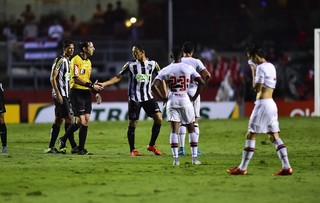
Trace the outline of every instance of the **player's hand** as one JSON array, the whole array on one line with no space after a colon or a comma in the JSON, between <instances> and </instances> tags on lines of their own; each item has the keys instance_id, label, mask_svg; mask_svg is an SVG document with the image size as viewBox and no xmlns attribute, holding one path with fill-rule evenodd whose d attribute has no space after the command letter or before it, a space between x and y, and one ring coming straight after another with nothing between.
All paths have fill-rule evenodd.
<instances>
[{"instance_id":1,"label":"player's hand","mask_svg":"<svg viewBox=\"0 0 320 203\"><path fill-rule=\"evenodd\" d=\"M61 104L63 104L63 99L61 95L62 94L57 94L57 101Z\"/></svg>"},{"instance_id":2,"label":"player's hand","mask_svg":"<svg viewBox=\"0 0 320 203\"><path fill-rule=\"evenodd\" d=\"M92 87L93 87L94 90L98 91L103 90L103 86L97 82L99 81L97 80L96 80Z\"/></svg>"},{"instance_id":3,"label":"player's hand","mask_svg":"<svg viewBox=\"0 0 320 203\"><path fill-rule=\"evenodd\" d=\"M95 96L96 96L97 105L98 103L99 105L102 101L102 98L100 94L98 93L97 92Z\"/></svg>"},{"instance_id":4,"label":"player's hand","mask_svg":"<svg viewBox=\"0 0 320 203\"><path fill-rule=\"evenodd\" d=\"M166 104L168 100L168 98L164 98L163 101L163 106L166 106Z\"/></svg>"}]
</instances>

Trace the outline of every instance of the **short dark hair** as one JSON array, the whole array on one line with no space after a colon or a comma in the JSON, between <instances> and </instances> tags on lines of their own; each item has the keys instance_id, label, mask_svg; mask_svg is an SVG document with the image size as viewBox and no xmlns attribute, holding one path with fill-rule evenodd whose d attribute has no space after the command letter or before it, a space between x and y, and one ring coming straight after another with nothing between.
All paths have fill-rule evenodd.
<instances>
[{"instance_id":1,"label":"short dark hair","mask_svg":"<svg viewBox=\"0 0 320 203\"><path fill-rule=\"evenodd\" d=\"M83 48L87 48L88 47L90 42L93 42L90 40L84 40L79 42L79 48L81 53L83 50Z\"/></svg>"},{"instance_id":2,"label":"short dark hair","mask_svg":"<svg viewBox=\"0 0 320 203\"><path fill-rule=\"evenodd\" d=\"M258 55L258 56L263 58L265 57L265 53L264 52L260 47L255 44L254 44L250 45L250 46L246 48L246 53L250 55Z\"/></svg>"},{"instance_id":3,"label":"short dark hair","mask_svg":"<svg viewBox=\"0 0 320 203\"><path fill-rule=\"evenodd\" d=\"M180 46L173 46L172 50L171 48L172 58L175 59L179 59L180 56L181 58L182 54L182 50Z\"/></svg>"},{"instance_id":4,"label":"short dark hair","mask_svg":"<svg viewBox=\"0 0 320 203\"><path fill-rule=\"evenodd\" d=\"M67 39L63 41L62 44L62 48L64 49L68 47L72 44L74 44L73 41L72 41L68 39Z\"/></svg>"},{"instance_id":5,"label":"short dark hair","mask_svg":"<svg viewBox=\"0 0 320 203\"><path fill-rule=\"evenodd\" d=\"M137 42L136 43L135 42L133 46L137 48L141 51L145 51L145 49L143 45L141 43Z\"/></svg>"},{"instance_id":6,"label":"short dark hair","mask_svg":"<svg viewBox=\"0 0 320 203\"><path fill-rule=\"evenodd\" d=\"M188 41L183 44L183 48L182 49L184 53L190 53L194 51L194 44L192 42Z\"/></svg>"}]
</instances>

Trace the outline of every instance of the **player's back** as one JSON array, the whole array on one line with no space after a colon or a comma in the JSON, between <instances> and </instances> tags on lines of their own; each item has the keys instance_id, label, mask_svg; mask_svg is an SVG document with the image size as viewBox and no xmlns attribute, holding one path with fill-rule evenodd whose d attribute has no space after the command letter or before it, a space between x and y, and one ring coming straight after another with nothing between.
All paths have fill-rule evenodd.
<instances>
[{"instance_id":1,"label":"player's back","mask_svg":"<svg viewBox=\"0 0 320 203\"><path fill-rule=\"evenodd\" d=\"M159 73L168 84L170 91L176 93L186 94L188 90L191 80L197 73L192 67L184 63L173 63L166 67Z\"/></svg>"}]
</instances>

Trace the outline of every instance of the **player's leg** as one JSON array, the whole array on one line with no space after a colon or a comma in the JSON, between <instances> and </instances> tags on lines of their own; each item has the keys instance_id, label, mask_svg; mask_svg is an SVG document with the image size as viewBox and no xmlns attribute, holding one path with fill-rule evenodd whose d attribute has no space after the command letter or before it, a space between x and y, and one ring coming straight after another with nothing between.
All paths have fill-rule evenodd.
<instances>
[{"instance_id":1,"label":"player's leg","mask_svg":"<svg viewBox=\"0 0 320 203\"><path fill-rule=\"evenodd\" d=\"M141 156L141 154L136 150L135 145L135 131L137 123L137 121L139 118L141 108L139 103L134 101L130 100L128 106L129 119L129 123L127 133L127 137L130 150L130 155L133 156Z\"/></svg>"},{"instance_id":2,"label":"player's leg","mask_svg":"<svg viewBox=\"0 0 320 203\"><path fill-rule=\"evenodd\" d=\"M79 130L79 153L77 154L82 155L93 155L85 149L85 145L87 137L88 128L89 124L90 115L91 114L87 113L83 115L80 115L81 126ZM69 135L68 139L70 137Z\"/></svg>"},{"instance_id":3,"label":"player's leg","mask_svg":"<svg viewBox=\"0 0 320 203\"><path fill-rule=\"evenodd\" d=\"M195 133L194 124L195 118L194 109L192 105L189 105L185 106L184 110L180 112L181 118L181 123L186 125L187 130L189 135L189 142L191 151L192 159L192 164L197 165L201 164L201 162L197 159L198 153L198 143L199 137L197 133Z\"/></svg>"},{"instance_id":4,"label":"player's leg","mask_svg":"<svg viewBox=\"0 0 320 203\"><path fill-rule=\"evenodd\" d=\"M200 130L199 126L200 110L200 97L199 95L195 101L193 101L194 112L195 114L195 119L194 126L195 132L198 136L198 140L200 137ZM199 151L199 147L198 149L198 156L203 155L203 153Z\"/></svg>"},{"instance_id":5,"label":"player's leg","mask_svg":"<svg viewBox=\"0 0 320 203\"><path fill-rule=\"evenodd\" d=\"M179 155L183 155L187 154L185 152L185 141L186 133L187 129L186 131L186 126L181 124L180 125L178 130L179 140Z\"/></svg>"},{"instance_id":6,"label":"player's leg","mask_svg":"<svg viewBox=\"0 0 320 203\"><path fill-rule=\"evenodd\" d=\"M268 133L270 141L273 143L276 149L277 154L282 164L282 168L277 172L273 175L292 175L293 171L289 162L287 150L285 145L279 135L279 133Z\"/></svg>"},{"instance_id":7,"label":"player's leg","mask_svg":"<svg viewBox=\"0 0 320 203\"><path fill-rule=\"evenodd\" d=\"M63 121L63 119L61 118L56 117L54 123L52 125L50 132L50 136L49 147L46 152L47 153L59 153L59 152L55 147L55 143L58 137L60 131L60 127Z\"/></svg>"},{"instance_id":8,"label":"player's leg","mask_svg":"<svg viewBox=\"0 0 320 203\"><path fill-rule=\"evenodd\" d=\"M7 130L4 117L4 112L2 113L0 113L0 133L2 145L2 149L1 153L7 153Z\"/></svg>"},{"instance_id":9,"label":"player's leg","mask_svg":"<svg viewBox=\"0 0 320 203\"><path fill-rule=\"evenodd\" d=\"M173 157L173 165L180 165L180 163L178 151L178 134L177 134L179 126L179 122L177 122L173 120L173 121L170 122L171 127L170 140L170 144Z\"/></svg>"},{"instance_id":10,"label":"player's leg","mask_svg":"<svg viewBox=\"0 0 320 203\"><path fill-rule=\"evenodd\" d=\"M148 147L147 148L148 151L152 151L155 155L162 155L162 152L158 150L155 144L157 139L160 132L161 127L162 123L162 114L158 105L156 101L155 100L151 100L149 101L148 101L143 104L143 107L148 116L150 116L152 117L154 121L151 132L151 136Z\"/></svg>"}]
</instances>

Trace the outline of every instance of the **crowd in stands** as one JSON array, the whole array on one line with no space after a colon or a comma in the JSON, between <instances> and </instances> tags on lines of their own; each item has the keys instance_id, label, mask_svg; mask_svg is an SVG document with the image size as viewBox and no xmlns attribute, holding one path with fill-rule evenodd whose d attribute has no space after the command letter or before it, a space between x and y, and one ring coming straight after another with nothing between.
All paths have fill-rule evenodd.
<instances>
[{"instance_id":1,"label":"crowd in stands","mask_svg":"<svg viewBox=\"0 0 320 203\"><path fill-rule=\"evenodd\" d=\"M20 16L13 16L7 21L0 25L1 30L5 29L10 31L10 35L14 35L17 40L24 40L25 38L46 37L51 37L58 38L65 37L92 36L116 39L127 39L131 37L132 27L126 27L125 22L131 17L128 11L123 6L121 1L117 1L115 4L107 3L105 10L102 4L99 3L95 5L95 9L90 20L82 22L78 21L76 15L71 13L69 17L68 14L55 13L42 16L36 16L34 13L30 4L25 5L25 9ZM139 37L146 39L149 38L159 37L163 33L162 24L161 11L156 5L146 2L141 3L139 9L139 13L137 17L140 20L135 24L139 29ZM8 38L8 33L3 32L0 38L0 40L4 40Z\"/></svg>"},{"instance_id":2,"label":"crowd in stands","mask_svg":"<svg viewBox=\"0 0 320 203\"><path fill-rule=\"evenodd\" d=\"M310 50L310 26L315 19L310 17L309 27L301 26L302 12L294 15L288 15L297 8L289 9L273 5L274 17L270 17L268 9L260 9L253 10L241 3L240 8L234 7L235 1L221 4L216 1L204 0L206 6L199 9L200 3L190 0L178 5L179 1L173 1L175 9L174 17L175 35L181 37L174 42L184 41L192 39L199 40L195 35L201 33L202 44L206 44L199 53L198 57L202 59L213 77L208 86L218 88L218 94L212 98L218 101L223 100L254 100L254 96L251 90L251 77L245 56L219 55L216 50L244 52L245 45L256 40L261 42L267 53L267 59L277 66L279 91L275 92L276 96L292 100L307 99L313 91L313 69L311 53L307 52L304 56L294 56L283 54L280 50L292 51ZM115 4L109 3L103 5L99 3L95 5L95 10L92 14L92 18L87 22L78 22L76 15L71 13L65 20L62 15L35 16L30 4L26 5L19 18L11 18L2 25L2 35L0 39L14 42L18 40L29 41L36 38L50 38L58 40L72 36L103 36L103 38L126 39L132 36L131 30L126 27L124 21L130 17L122 2L118 0ZM155 38L165 38L165 16L163 7L150 2L141 0L139 4L139 36L144 39ZM184 22L193 27L194 32L188 32L188 39L184 39L187 27ZM220 12L224 9L232 14L233 19L226 16L222 18ZM263 22L263 28L253 29L257 27L256 22ZM277 14L286 16L285 22L282 18L276 18ZM319 4L315 3L311 10L319 8ZM267 37L260 41L261 32ZM286 37L284 27L290 31ZM238 17L239 21L234 24L234 17ZM231 4L227 9L223 6ZM182 16L180 10L187 15ZM206 23L200 23L204 18ZM277 33L270 31L277 29ZM216 49L209 48L213 45ZM279 19L277 24L275 19Z\"/></svg>"}]
</instances>

